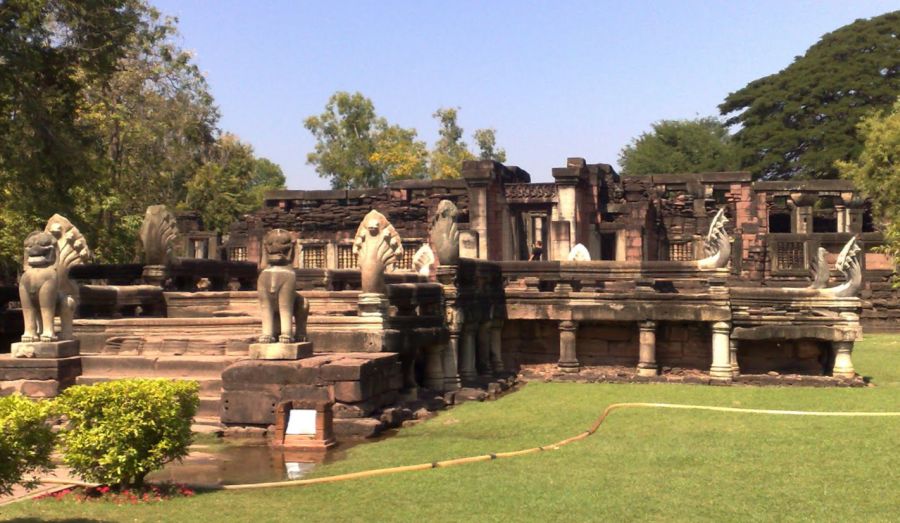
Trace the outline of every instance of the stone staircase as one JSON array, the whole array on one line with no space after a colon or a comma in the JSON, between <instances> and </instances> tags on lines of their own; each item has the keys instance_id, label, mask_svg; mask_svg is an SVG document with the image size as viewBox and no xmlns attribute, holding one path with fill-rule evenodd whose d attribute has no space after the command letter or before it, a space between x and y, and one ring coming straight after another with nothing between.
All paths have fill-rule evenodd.
<instances>
[{"instance_id":1,"label":"stone staircase","mask_svg":"<svg viewBox=\"0 0 900 523\"><path fill-rule=\"evenodd\" d=\"M228 365L246 357L233 355L198 355L189 353L177 355L156 353L123 355L117 354L93 353L95 354L82 354L82 375L77 377L76 384L91 384L123 378L165 378L175 380L190 380L198 382L200 389L200 401L197 416L198 421L218 422L222 390L221 373Z\"/></svg>"}]
</instances>

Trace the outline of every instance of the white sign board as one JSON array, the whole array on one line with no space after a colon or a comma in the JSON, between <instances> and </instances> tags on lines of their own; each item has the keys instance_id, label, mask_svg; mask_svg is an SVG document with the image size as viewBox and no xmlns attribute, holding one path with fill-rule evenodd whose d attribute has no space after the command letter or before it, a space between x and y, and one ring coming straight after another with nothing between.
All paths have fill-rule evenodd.
<instances>
[{"instance_id":1,"label":"white sign board","mask_svg":"<svg viewBox=\"0 0 900 523\"><path fill-rule=\"evenodd\" d=\"M312 409L301 409L297 410L293 409L289 411L287 426L285 431L285 435L310 435L314 436L316 433L316 410Z\"/></svg>"}]
</instances>

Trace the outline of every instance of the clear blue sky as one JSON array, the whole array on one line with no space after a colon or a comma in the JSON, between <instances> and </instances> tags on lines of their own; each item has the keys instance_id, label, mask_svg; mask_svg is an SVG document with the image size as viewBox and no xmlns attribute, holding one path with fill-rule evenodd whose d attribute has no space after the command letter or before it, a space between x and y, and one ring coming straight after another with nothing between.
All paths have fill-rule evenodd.
<instances>
[{"instance_id":1,"label":"clear blue sky","mask_svg":"<svg viewBox=\"0 0 900 523\"><path fill-rule=\"evenodd\" d=\"M433 144L438 126L431 115L439 107L461 107L460 122L471 145L471 132L480 127L495 127L510 164L525 168L537 182L549 180L551 167L564 165L568 156L615 164L620 149L658 120L714 115L725 96L755 79L781 70L825 34L860 18L876 16L898 8L897 0L761 1L545 1L347 1L343 2L151 0L165 14L178 16L183 48L193 50L222 112L221 127L253 145L257 153L282 165L290 188L328 188L304 159L315 143L302 124L304 117L322 112L329 95L338 90L359 91L373 100L377 112L395 124L418 129L419 137Z\"/></svg>"}]
</instances>

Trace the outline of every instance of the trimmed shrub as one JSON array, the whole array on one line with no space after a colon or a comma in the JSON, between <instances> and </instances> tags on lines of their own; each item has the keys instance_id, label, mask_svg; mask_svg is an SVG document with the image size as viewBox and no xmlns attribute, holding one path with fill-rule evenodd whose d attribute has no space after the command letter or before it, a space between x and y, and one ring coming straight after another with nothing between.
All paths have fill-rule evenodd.
<instances>
[{"instance_id":1,"label":"trimmed shrub","mask_svg":"<svg viewBox=\"0 0 900 523\"><path fill-rule=\"evenodd\" d=\"M179 460L186 456L192 440L191 425L199 403L197 382L173 381L161 379L123 379L87 386L76 386L66 389L58 399L59 410L68 417L69 423L59 436L65 464L84 479L109 485L142 485L147 474L174 460Z\"/></svg>"},{"instance_id":2,"label":"trimmed shrub","mask_svg":"<svg viewBox=\"0 0 900 523\"><path fill-rule=\"evenodd\" d=\"M36 402L18 394L0 398L0 494L9 494L15 484L22 483L27 487L33 487L35 482L33 477L25 477L51 468L50 456L53 449L55 435L47 422L50 406L48 402Z\"/></svg>"}]
</instances>

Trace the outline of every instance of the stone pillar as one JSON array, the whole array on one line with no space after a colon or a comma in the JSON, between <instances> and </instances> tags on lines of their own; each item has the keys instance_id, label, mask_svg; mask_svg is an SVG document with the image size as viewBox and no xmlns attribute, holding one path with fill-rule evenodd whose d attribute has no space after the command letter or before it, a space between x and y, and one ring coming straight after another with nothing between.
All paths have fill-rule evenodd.
<instances>
[{"instance_id":1,"label":"stone pillar","mask_svg":"<svg viewBox=\"0 0 900 523\"><path fill-rule=\"evenodd\" d=\"M836 218L836 232L842 233L843 232L849 232L849 223L847 210L845 206L836 204L834 207Z\"/></svg>"},{"instance_id":2,"label":"stone pillar","mask_svg":"<svg viewBox=\"0 0 900 523\"><path fill-rule=\"evenodd\" d=\"M657 325L655 321L643 321L639 323L639 361L637 367L637 372L639 376L657 376L656 351L656 327Z\"/></svg>"},{"instance_id":3,"label":"stone pillar","mask_svg":"<svg viewBox=\"0 0 900 523\"><path fill-rule=\"evenodd\" d=\"M478 245L478 259L489 259L488 243L489 215L490 211L489 192L489 187L494 179L495 162L489 161L469 161L463 162L461 175L467 182L469 197L469 230L476 234Z\"/></svg>"},{"instance_id":4,"label":"stone pillar","mask_svg":"<svg viewBox=\"0 0 900 523\"><path fill-rule=\"evenodd\" d=\"M834 358L834 364L831 376L843 378L853 378L856 374L852 363L851 356L854 343L849 341L840 341L838 342L832 342L832 346Z\"/></svg>"},{"instance_id":5,"label":"stone pillar","mask_svg":"<svg viewBox=\"0 0 900 523\"><path fill-rule=\"evenodd\" d=\"M732 377L738 377L740 374L740 370L737 356L738 354L738 340L732 338L729 339L730 355L730 361L732 372Z\"/></svg>"},{"instance_id":6,"label":"stone pillar","mask_svg":"<svg viewBox=\"0 0 900 523\"><path fill-rule=\"evenodd\" d=\"M424 386L429 389L437 391L443 391L445 382L444 364L443 359L445 345L436 344L430 346L425 349L425 363Z\"/></svg>"},{"instance_id":7,"label":"stone pillar","mask_svg":"<svg viewBox=\"0 0 900 523\"><path fill-rule=\"evenodd\" d=\"M720 321L712 324L712 364L710 370L710 377L717 380L731 381L732 377L732 367L730 361L730 323Z\"/></svg>"},{"instance_id":8,"label":"stone pillar","mask_svg":"<svg viewBox=\"0 0 900 523\"><path fill-rule=\"evenodd\" d=\"M485 321L480 323L478 328L476 368L480 377L489 378L492 376L490 359L491 349L491 321Z\"/></svg>"},{"instance_id":9,"label":"stone pillar","mask_svg":"<svg viewBox=\"0 0 900 523\"><path fill-rule=\"evenodd\" d=\"M557 237L553 239L555 247L553 254L553 259L564 260L566 259L572 246L580 241L576 234L577 228L577 195L576 191L585 160L577 158L569 158L567 162L567 168L552 168L552 174L556 182L558 203L557 208L557 217L551 232ZM559 228L566 227L568 231L567 237Z\"/></svg>"},{"instance_id":10,"label":"stone pillar","mask_svg":"<svg viewBox=\"0 0 900 523\"><path fill-rule=\"evenodd\" d=\"M477 378L476 363L476 346L477 324L472 323L468 323L464 325L462 332L462 342L459 355L459 375L462 382L472 381Z\"/></svg>"},{"instance_id":11,"label":"stone pillar","mask_svg":"<svg viewBox=\"0 0 900 523\"><path fill-rule=\"evenodd\" d=\"M559 322L559 334L560 356L558 367L561 372L578 372L580 365L577 358L577 349L576 344L578 323L571 321L565 320Z\"/></svg>"},{"instance_id":12,"label":"stone pillar","mask_svg":"<svg viewBox=\"0 0 900 523\"><path fill-rule=\"evenodd\" d=\"M444 348L442 355L444 374L444 391L458 390L461 386L460 377L458 373L458 358L460 343L460 331L451 327L449 334L449 342Z\"/></svg>"},{"instance_id":13,"label":"stone pillar","mask_svg":"<svg viewBox=\"0 0 900 523\"><path fill-rule=\"evenodd\" d=\"M502 336L503 320L493 320L491 323L491 343L490 347L491 368L495 375L504 371L502 356Z\"/></svg>"},{"instance_id":14,"label":"stone pillar","mask_svg":"<svg viewBox=\"0 0 900 523\"><path fill-rule=\"evenodd\" d=\"M810 193L795 192L790 195L792 203L795 205L793 212L794 227L792 232L796 234L807 234L813 232L813 205L816 203L817 195Z\"/></svg>"}]
</instances>

